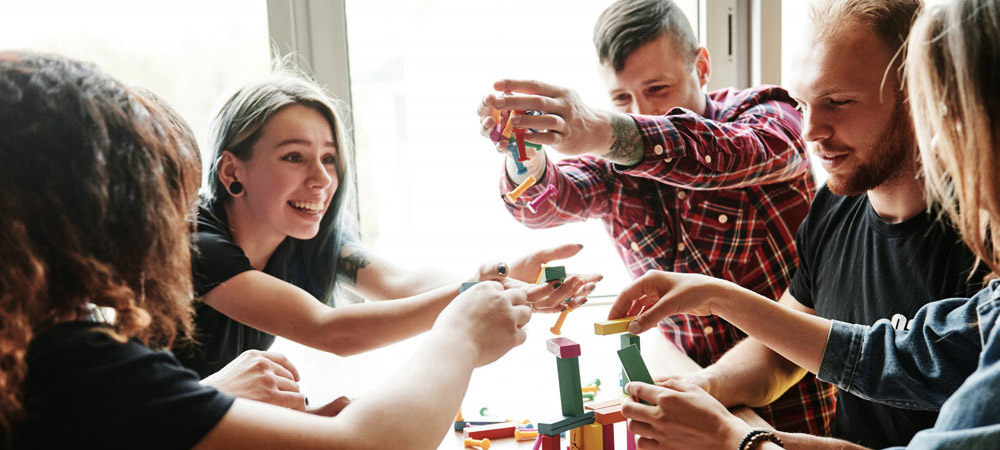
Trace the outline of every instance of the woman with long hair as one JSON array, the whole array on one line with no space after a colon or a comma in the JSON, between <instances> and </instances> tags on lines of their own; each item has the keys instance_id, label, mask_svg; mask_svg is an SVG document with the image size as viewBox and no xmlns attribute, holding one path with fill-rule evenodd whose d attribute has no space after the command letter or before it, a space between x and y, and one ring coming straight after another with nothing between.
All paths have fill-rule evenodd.
<instances>
[{"instance_id":1,"label":"woman with long hair","mask_svg":"<svg viewBox=\"0 0 1000 450\"><path fill-rule=\"evenodd\" d=\"M212 165L199 210L194 267L196 301L196 345L174 349L183 364L207 377L248 349L268 349L276 335L341 356L355 354L395 342L429 329L440 311L459 293L460 283L426 270L405 269L364 249L358 240L350 165L351 150L349 136L335 101L313 82L286 70L258 83L247 84L232 94L219 110L211 126ZM572 244L530 254L510 263L485 263L469 281L502 280L508 285L534 283L542 263L572 256L582 247ZM569 297L577 307L593 289L601 275L575 275L531 289L528 296L535 309L556 310ZM370 300L387 300L335 308L330 306L340 285Z\"/></svg>"},{"instance_id":2,"label":"woman with long hair","mask_svg":"<svg viewBox=\"0 0 1000 450\"><path fill-rule=\"evenodd\" d=\"M999 0L954 0L929 6L917 20L909 37L906 55L906 87L920 150L926 194L931 204L940 205L949 222L956 226L963 240L991 273L989 285L970 298L945 299L923 306L905 330L897 330L887 318L868 326L832 321L786 308L738 286L705 276L650 272L622 291L609 316L618 318L637 303L650 307L636 318L629 331L637 333L656 324L659 318L678 313L719 315L801 367L855 395L904 408L940 411L934 427L917 433L906 448L933 449L991 449L1000 447L1000 304L1000 177L1000 24ZM626 389L635 397L649 401L652 406L626 401L622 413L632 420L630 428L641 436L639 448L778 448L780 440L788 448L861 448L843 441L762 430L751 430L696 384L674 378L657 386L631 382Z\"/></svg>"},{"instance_id":3,"label":"woman with long hair","mask_svg":"<svg viewBox=\"0 0 1000 450\"><path fill-rule=\"evenodd\" d=\"M493 361L525 338L522 326L531 318L525 289L505 289L498 282L481 282L455 298L438 316L430 333L400 374L330 419L230 396L203 385L168 352L159 350L188 337L192 329L191 230L200 169L198 154L154 104L90 64L26 52L0 52L0 229L0 395L0 441L7 448L342 448L435 448L448 428L464 394L473 368ZM94 313L100 308L114 310L113 317ZM448 352L448 364L439 364L438 355Z\"/></svg>"}]
</instances>

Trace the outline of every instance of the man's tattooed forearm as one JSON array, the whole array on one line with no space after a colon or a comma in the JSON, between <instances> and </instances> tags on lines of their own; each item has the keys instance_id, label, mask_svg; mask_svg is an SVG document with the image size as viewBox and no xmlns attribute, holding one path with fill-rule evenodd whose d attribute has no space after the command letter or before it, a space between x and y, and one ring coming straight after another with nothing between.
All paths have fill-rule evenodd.
<instances>
[{"instance_id":1,"label":"man's tattooed forearm","mask_svg":"<svg viewBox=\"0 0 1000 450\"><path fill-rule=\"evenodd\" d=\"M603 156L604 158L615 163L629 166L634 165L641 161L644 155L644 149L640 133L637 125L632 118L624 114L612 113L613 141L609 152Z\"/></svg>"},{"instance_id":2,"label":"man's tattooed forearm","mask_svg":"<svg viewBox=\"0 0 1000 450\"><path fill-rule=\"evenodd\" d=\"M359 270L364 268L372 263L368 259L363 251L357 251L345 257L340 261L339 276L349 283L353 286L357 286L357 278Z\"/></svg>"}]
</instances>

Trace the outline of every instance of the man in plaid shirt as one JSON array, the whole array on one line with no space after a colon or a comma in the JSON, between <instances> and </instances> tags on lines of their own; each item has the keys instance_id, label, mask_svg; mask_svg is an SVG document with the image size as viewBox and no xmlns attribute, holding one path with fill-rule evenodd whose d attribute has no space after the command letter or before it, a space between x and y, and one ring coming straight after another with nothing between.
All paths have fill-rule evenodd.
<instances>
[{"instance_id":1,"label":"man in plaid shirt","mask_svg":"<svg viewBox=\"0 0 1000 450\"><path fill-rule=\"evenodd\" d=\"M615 2L603 13L596 26L594 40L616 112L594 110L584 105L572 91L533 81L502 80L494 86L497 91L532 95L487 96L480 110L484 135L489 135L497 123L489 116L490 108L541 111L541 116L512 115L515 126L537 130L525 133L528 141L548 145L563 154L578 156L553 163L543 152L529 151L528 172L518 176L513 158L508 156L500 191L507 193L531 175L538 181L516 204L506 203L511 214L529 228L546 228L597 217L603 221L629 271L635 278L650 270L702 273L729 280L770 298L779 298L788 286L798 263L793 240L815 194L811 171L800 134L801 119L794 102L781 87L762 87L741 91L729 89L703 94L710 74L709 52L698 44L684 15L671 0L631 0ZM834 389L809 375L772 404L755 410L779 430L825 435L829 432L835 406ZM673 316L660 324L664 334L703 367L711 364L746 336L716 316ZM525 205L551 184L558 191L532 212ZM507 152L503 142L497 150Z\"/></svg>"}]
</instances>

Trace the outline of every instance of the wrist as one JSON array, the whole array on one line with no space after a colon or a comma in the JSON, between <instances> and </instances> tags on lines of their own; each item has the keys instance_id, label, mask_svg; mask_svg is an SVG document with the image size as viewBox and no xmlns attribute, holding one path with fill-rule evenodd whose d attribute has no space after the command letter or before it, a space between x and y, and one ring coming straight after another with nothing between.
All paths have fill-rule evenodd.
<instances>
[{"instance_id":1,"label":"wrist","mask_svg":"<svg viewBox=\"0 0 1000 450\"><path fill-rule=\"evenodd\" d=\"M746 433L736 450L756 450L776 448L784 448L783 442L774 431L762 429L753 429Z\"/></svg>"}]
</instances>

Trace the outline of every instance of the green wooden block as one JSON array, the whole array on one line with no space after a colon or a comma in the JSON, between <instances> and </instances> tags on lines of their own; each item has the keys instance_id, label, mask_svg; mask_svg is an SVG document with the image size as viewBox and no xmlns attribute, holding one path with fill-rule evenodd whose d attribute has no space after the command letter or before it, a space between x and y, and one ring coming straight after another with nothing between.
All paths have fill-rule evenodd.
<instances>
[{"instance_id":1,"label":"green wooden block","mask_svg":"<svg viewBox=\"0 0 1000 450\"><path fill-rule=\"evenodd\" d=\"M546 266L544 270L544 282L549 282L555 280L564 281L566 277L566 271L564 266L554 266L550 267Z\"/></svg>"},{"instance_id":2,"label":"green wooden block","mask_svg":"<svg viewBox=\"0 0 1000 450\"><path fill-rule=\"evenodd\" d=\"M565 431L571 430L595 422L594 411L587 411L586 413L574 416L567 416L557 420L548 422L538 422L538 426L539 434L547 436L552 436L557 435Z\"/></svg>"},{"instance_id":3,"label":"green wooden block","mask_svg":"<svg viewBox=\"0 0 1000 450\"><path fill-rule=\"evenodd\" d=\"M475 285L479 283L477 282L462 282L460 286L459 293L461 293Z\"/></svg>"},{"instance_id":4,"label":"green wooden block","mask_svg":"<svg viewBox=\"0 0 1000 450\"><path fill-rule=\"evenodd\" d=\"M584 411L581 386L578 357L571 358L556 358L559 382L562 412L563 416L580 416Z\"/></svg>"},{"instance_id":5,"label":"green wooden block","mask_svg":"<svg viewBox=\"0 0 1000 450\"><path fill-rule=\"evenodd\" d=\"M641 349L640 344L640 340L639 336L628 333L624 333L626 334L621 335L621 348L625 348L631 345L635 345L636 347Z\"/></svg>"},{"instance_id":6,"label":"green wooden block","mask_svg":"<svg viewBox=\"0 0 1000 450\"><path fill-rule=\"evenodd\" d=\"M644 382L650 384L654 383L646 365L643 360L638 347L633 344L618 351L618 354L622 364L623 368L627 375L630 381ZM643 403L650 404L644 401Z\"/></svg>"}]
</instances>

